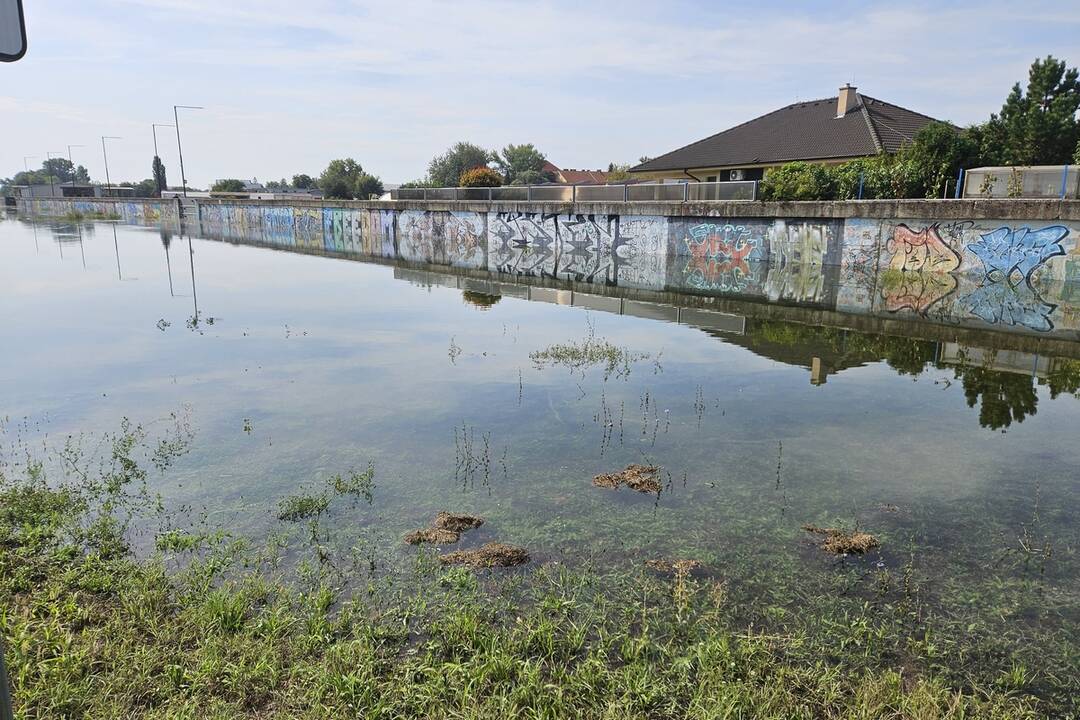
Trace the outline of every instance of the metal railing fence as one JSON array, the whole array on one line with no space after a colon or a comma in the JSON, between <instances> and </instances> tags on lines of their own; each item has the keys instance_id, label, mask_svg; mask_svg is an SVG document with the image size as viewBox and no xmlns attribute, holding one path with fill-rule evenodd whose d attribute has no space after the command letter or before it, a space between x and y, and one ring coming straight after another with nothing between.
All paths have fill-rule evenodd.
<instances>
[{"instance_id":1,"label":"metal railing fence","mask_svg":"<svg viewBox=\"0 0 1080 720\"><path fill-rule=\"evenodd\" d=\"M484 188L399 188L391 191L391 199L396 200L489 201L602 202L697 202L720 201L752 201L757 199L758 181L727 181L723 182L693 182L590 185L537 185Z\"/></svg>"}]
</instances>

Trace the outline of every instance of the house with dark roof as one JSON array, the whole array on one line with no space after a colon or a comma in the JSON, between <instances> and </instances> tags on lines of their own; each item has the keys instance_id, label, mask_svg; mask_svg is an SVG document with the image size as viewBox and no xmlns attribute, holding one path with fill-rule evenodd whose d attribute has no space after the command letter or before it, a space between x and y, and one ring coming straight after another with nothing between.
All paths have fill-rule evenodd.
<instances>
[{"instance_id":1,"label":"house with dark roof","mask_svg":"<svg viewBox=\"0 0 1080 720\"><path fill-rule=\"evenodd\" d=\"M546 159L541 171L551 175L556 183L565 184L592 185L604 185L607 181L608 172L602 170L568 169L561 169Z\"/></svg>"},{"instance_id":2,"label":"house with dark roof","mask_svg":"<svg viewBox=\"0 0 1080 720\"><path fill-rule=\"evenodd\" d=\"M632 174L643 179L676 179L693 181L760 180L766 169L794 161L808 161L831 164L883 153L894 153L934 118L858 93L855 87L846 84L835 97L795 103L644 162L630 169Z\"/></svg>"}]
</instances>

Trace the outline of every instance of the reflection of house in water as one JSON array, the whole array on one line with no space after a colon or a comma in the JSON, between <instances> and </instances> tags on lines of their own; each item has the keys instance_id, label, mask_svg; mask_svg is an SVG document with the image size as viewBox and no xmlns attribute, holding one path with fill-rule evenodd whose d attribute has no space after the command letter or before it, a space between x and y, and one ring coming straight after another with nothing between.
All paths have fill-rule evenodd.
<instances>
[{"instance_id":1,"label":"reflection of house in water","mask_svg":"<svg viewBox=\"0 0 1080 720\"><path fill-rule=\"evenodd\" d=\"M588 310L639 317L689 325L711 332L739 335L745 332L746 318L735 314L642 301L570 290L484 280L455 275L403 268L394 266L394 277L417 285L449 287L495 297L507 296L527 300L576 307Z\"/></svg>"},{"instance_id":2,"label":"reflection of house in water","mask_svg":"<svg viewBox=\"0 0 1080 720\"><path fill-rule=\"evenodd\" d=\"M497 298L504 296L687 325L759 355L787 365L802 367L809 371L811 385L824 385L829 377L845 370L883 361L899 373L914 376L921 374L929 364L995 371L1045 380L1061 367L1076 361L1013 349L990 350L960 343L863 332L849 329L782 320L759 319L739 314L567 289L563 286L554 287L484 279L455 274L412 269L394 266L394 277L420 286L441 286Z\"/></svg>"},{"instance_id":3,"label":"reflection of house in water","mask_svg":"<svg viewBox=\"0 0 1080 720\"><path fill-rule=\"evenodd\" d=\"M940 343L939 362L944 365L957 366L972 366L1009 373L1030 375L1042 379L1046 378L1061 364L1062 359L1014 350L993 350L976 347L969 347L950 342Z\"/></svg>"}]
</instances>

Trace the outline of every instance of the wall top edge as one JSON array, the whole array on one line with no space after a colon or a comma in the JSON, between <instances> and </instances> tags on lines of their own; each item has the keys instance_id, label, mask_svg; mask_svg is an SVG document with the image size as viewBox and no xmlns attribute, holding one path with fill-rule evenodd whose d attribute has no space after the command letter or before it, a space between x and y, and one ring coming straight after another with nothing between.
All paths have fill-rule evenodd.
<instances>
[{"instance_id":1,"label":"wall top edge","mask_svg":"<svg viewBox=\"0 0 1080 720\"><path fill-rule=\"evenodd\" d=\"M200 198L196 202L203 206L221 205L242 206L440 211L501 212L521 212L549 214L644 215L677 217L774 218L858 218L879 219L902 218L931 218L945 220L975 219L1080 220L1080 200L1040 199L1000 199L819 201L770 202L754 201L670 202L575 202L517 201L425 201L415 200L381 201L322 200L314 201L279 200L211 199ZM171 200L118 198L32 198L19 202L50 202L145 203L176 204Z\"/></svg>"}]
</instances>

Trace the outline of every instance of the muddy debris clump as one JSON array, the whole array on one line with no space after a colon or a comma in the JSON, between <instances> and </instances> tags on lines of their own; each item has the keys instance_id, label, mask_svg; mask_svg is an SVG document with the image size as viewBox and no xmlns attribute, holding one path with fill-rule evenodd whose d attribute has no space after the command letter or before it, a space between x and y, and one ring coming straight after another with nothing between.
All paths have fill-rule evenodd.
<instances>
[{"instance_id":1,"label":"muddy debris clump","mask_svg":"<svg viewBox=\"0 0 1080 720\"><path fill-rule=\"evenodd\" d=\"M481 517L464 514L456 514L443 511L439 511L436 516L434 527L440 529L459 533L480 527L485 522Z\"/></svg>"},{"instance_id":2,"label":"muddy debris clump","mask_svg":"<svg viewBox=\"0 0 1080 720\"><path fill-rule=\"evenodd\" d=\"M458 532L441 528L434 527L417 530L407 533L404 537L404 542L411 545L426 543L441 545L446 544L452 544L458 542L460 535Z\"/></svg>"},{"instance_id":3,"label":"muddy debris clump","mask_svg":"<svg viewBox=\"0 0 1080 720\"><path fill-rule=\"evenodd\" d=\"M492 542L475 549L455 551L440 556L439 561L445 565L466 565L477 568L504 567L516 566L529 562L530 558L526 550L522 548L502 543Z\"/></svg>"},{"instance_id":4,"label":"muddy debris clump","mask_svg":"<svg viewBox=\"0 0 1080 720\"><path fill-rule=\"evenodd\" d=\"M651 570L665 574L672 574L685 575L701 568L701 564L698 560L688 559L677 560L651 559L644 562L645 566Z\"/></svg>"},{"instance_id":5,"label":"muddy debris clump","mask_svg":"<svg viewBox=\"0 0 1080 720\"><path fill-rule=\"evenodd\" d=\"M630 464L623 470L615 473L599 474L594 477L592 482L594 486L612 489L616 489L623 485L640 493L657 494L661 491L662 487L660 479L660 468L656 466L649 466L637 464Z\"/></svg>"},{"instance_id":6,"label":"muddy debris clump","mask_svg":"<svg viewBox=\"0 0 1080 720\"><path fill-rule=\"evenodd\" d=\"M432 526L407 533L404 537L404 542L411 545L426 543L440 545L457 543L460 538L460 533L482 526L484 520L477 516L450 513L445 511L439 511L436 516Z\"/></svg>"},{"instance_id":7,"label":"muddy debris clump","mask_svg":"<svg viewBox=\"0 0 1080 720\"><path fill-rule=\"evenodd\" d=\"M849 531L836 528L823 528L808 524L803 526L803 530L822 536L821 548L827 552L838 555L856 554L861 555L880 546L879 540L873 535L857 530Z\"/></svg>"}]
</instances>

